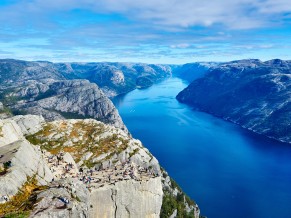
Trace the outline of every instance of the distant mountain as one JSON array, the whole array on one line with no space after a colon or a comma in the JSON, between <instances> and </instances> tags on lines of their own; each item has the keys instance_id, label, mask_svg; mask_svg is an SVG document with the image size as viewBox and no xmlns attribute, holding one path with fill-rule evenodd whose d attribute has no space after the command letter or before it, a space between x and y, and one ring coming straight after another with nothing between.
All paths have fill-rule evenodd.
<instances>
[{"instance_id":1,"label":"distant mountain","mask_svg":"<svg viewBox=\"0 0 291 218\"><path fill-rule=\"evenodd\" d=\"M94 118L105 123L114 125L127 131L118 112L111 101L106 97L101 89L97 85L86 80L67 80L52 62L30 62L15 60L0 60L0 100L1 104L0 111L0 117L3 118L19 114L31 114L42 115L45 119L50 121L68 118Z\"/></svg>"},{"instance_id":2,"label":"distant mountain","mask_svg":"<svg viewBox=\"0 0 291 218\"><path fill-rule=\"evenodd\" d=\"M172 67L172 71L173 75L178 77L189 82L191 82L196 79L203 77L208 70L212 67L214 67L218 65L218 63L212 62L200 62L195 63L189 63L182 65L173 65Z\"/></svg>"},{"instance_id":3,"label":"distant mountain","mask_svg":"<svg viewBox=\"0 0 291 218\"><path fill-rule=\"evenodd\" d=\"M30 81L23 86L15 89L10 95L11 95L20 100L10 105L10 107L14 113L25 114L36 114L41 115L49 121L67 118L94 118L105 123L113 125L122 129L126 129L116 109L113 104L102 92L97 85L86 80L62 80L50 81L44 80L46 81Z\"/></svg>"},{"instance_id":4,"label":"distant mountain","mask_svg":"<svg viewBox=\"0 0 291 218\"><path fill-rule=\"evenodd\" d=\"M31 62L18 60L8 59L0 59L0 85L3 86L13 86L28 80L53 79L56 80L66 79L65 78L55 67L53 63L49 62Z\"/></svg>"},{"instance_id":5,"label":"distant mountain","mask_svg":"<svg viewBox=\"0 0 291 218\"><path fill-rule=\"evenodd\" d=\"M167 65L144 64L140 63L111 63L103 62L101 63L65 63L55 64L55 66L60 73L67 79L86 79L97 84L104 92L108 97L112 97L117 95L126 93L133 90L137 88L143 88L151 86L154 83L158 81L171 76L171 67Z\"/></svg>"},{"instance_id":6,"label":"distant mountain","mask_svg":"<svg viewBox=\"0 0 291 218\"><path fill-rule=\"evenodd\" d=\"M204 77L197 79L191 83L188 87L178 94L177 99L181 102L188 104L194 107L238 124L245 128L272 138L289 143L291 143L291 61L285 61L277 59L264 62L256 60L243 60L220 64L218 66L210 68Z\"/></svg>"},{"instance_id":7,"label":"distant mountain","mask_svg":"<svg viewBox=\"0 0 291 218\"><path fill-rule=\"evenodd\" d=\"M140 63L109 63L105 62L95 63L54 63L43 61L35 61L33 62L9 59L2 59L0 62L0 85L13 85L16 83L20 83L29 80L51 79L58 80L86 79L98 85L109 98L117 95L126 93L137 88L143 88L151 86L154 83L160 80L171 76L171 67L167 65L144 64Z\"/></svg>"}]
</instances>

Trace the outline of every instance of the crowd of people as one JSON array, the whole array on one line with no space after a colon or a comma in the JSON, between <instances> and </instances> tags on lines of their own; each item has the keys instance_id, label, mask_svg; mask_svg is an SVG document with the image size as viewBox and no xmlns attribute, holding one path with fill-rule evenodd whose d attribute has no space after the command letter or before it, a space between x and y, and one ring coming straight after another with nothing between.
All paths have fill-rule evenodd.
<instances>
[{"instance_id":1,"label":"crowd of people","mask_svg":"<svg viewBox=\"0 0 291 218\"><path fill-rule=\"evenodd\" d=\"M64 160L64 153L59 153L56 155L52 155L48 152L45 152L45 158L50 168L54 175L54 179L77 178L85 184L88 189L95 188L104 186L106 184L114 184L119 181L132 179L137 181L148 180L149 178L157 176L151 169L140 166L132 162L128 161L122 163L118 162L112 166L104 167L100 166L89 169L86 167L82 167L78 169L73 163L69 163Z\"/></svg>"}]
</instances>

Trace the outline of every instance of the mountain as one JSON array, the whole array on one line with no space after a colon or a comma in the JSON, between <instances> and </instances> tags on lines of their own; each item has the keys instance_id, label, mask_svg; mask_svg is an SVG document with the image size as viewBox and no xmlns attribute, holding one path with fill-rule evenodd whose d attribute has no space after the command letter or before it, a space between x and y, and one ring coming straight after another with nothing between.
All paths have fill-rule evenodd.
<instances>
[{"instance_id":1,"label":"mountain","mask_svg":"<svg viewBox=\"0 0 291 218\"><path fill-rule=\"evenodd\" d=\"M154 83L170 76L172 70L170 66L165 65L134 63L109 63L105 62L95 63L55 63L44 61L27 61L8 59L0 59L0 85L7 86L14 86L25 81L46 79L59 80L88 79L89 81L98 85L108 97L113 97L117 95L126 93L137 88L143 88L151 86Z\"/></svg>"},{"instance_id":2,"label":"mountain","mask_svg":"<svg viewBox=\"0 0 291 218\"><path fill-rule=\"evenodd\" d=\"M0 100L1 104L0 111L0 117L4 118L12 115L25 114L33 114L42 115L47 120L51 120L70 118L94 118L103 122L114 125L121 128L126 129L117 111L112 103L107 97L111 97L134 90L134 89L147 87L160 80L171 76L171 66L163 65L120 63L55 63L44 61L25 61L9 59L2 59L0 62Z\"/></svg>"},{"instance_id":3,"label":"mountain","mask_svg":"<svg viewBox=\"0 0 291 218\"><path fill-rule=\"evenodd\" d=\"M66 78L60 74L54 66L54 64L50 62L32 62L19 60L9 59L0 59L0 85L3 86L13 86L28 80L52 79L57 80L61 80Z\"/></svg>"},{"instance_id":4,"label":"mountain","mask_svg":"<svg viewBox=\"0 0 291 218\"><path fill-rule=\"evenodd\" d=\"M284 142L291 143L291 61L285 61L277 59L264 62L255 59L253 60L243 60L220 64L218 66L210 68L204 77L195 80L185 89L178 94L177 98L180 102L188 104L193 107L238 124L243 127L258 133Z\"/></svg>"},{"instance_id":5,"label":"mountain","mask_svg":"<svg viewBox=\"0 0 291 218\"><path fill-rule=\"evenodd\" d=\"M96 119L123 129L126 129L118 112L111 101L106 97L98 86L86 80L59 80L46 79L42 80L30 80L22 83L14 84L13 87L7 87L2 89L2 95L0 100L4 103L6 109L12 113L10 114L31 114L42 115L47 120L55 120L69 118L94 118Z\"/></svg>"},{"instance_id":6,"label":"mountain","mask_svg":"<svg viewBox=\"0 0 291 218\"><path fill-rule=\"evenodd\" d=\"M101 63L63 63L55 64L56 68L62 75L68 79L76 79L80 78L89 80L89 81L97 84L104 92L108 97L112 97L117 95L126 93L133 90L137 88L143 88L148 87L152 85L156 82L167 77L171 76L171 67L166 65L147 64L137 63L113 63L103 62Z\"/></svg>"},{"instance_id":7,"label":"mountain","mask_svg":"<svg viewBox=\"0 0 291 218\"><path fill-rule=\"evenodd\" d=\"M177 185L160 166L156 158L143 146L139 140L134 139L122 130L92 119L75 120L75 119L46 122L41 116L28 115L24 116L16 116L8 119L0 120L0 216L10 217L92 217L188 217L199 218L200 211L197 205L185 195Z\"/></svg>"}]
</instances>

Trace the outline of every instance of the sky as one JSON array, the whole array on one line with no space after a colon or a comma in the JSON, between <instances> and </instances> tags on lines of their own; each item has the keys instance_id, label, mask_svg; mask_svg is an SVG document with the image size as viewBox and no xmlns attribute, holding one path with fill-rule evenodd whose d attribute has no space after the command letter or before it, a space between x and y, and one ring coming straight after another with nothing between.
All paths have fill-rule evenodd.
<instances>
[{"instance_id":1,"label":"sky","mask_svg":"<svg viewBox=\"0 0 291 218\"><path fill-rule=\"evenodd\" d=\"M90 62L94 61L159 63L176 64L205 61L226 61L251 58L266 60L277 58L291 60L291 4L289 0L175 0L0 0L0 58L10 58L28 60L46 60L56 62Z\"/></svg>"}]
</instances>

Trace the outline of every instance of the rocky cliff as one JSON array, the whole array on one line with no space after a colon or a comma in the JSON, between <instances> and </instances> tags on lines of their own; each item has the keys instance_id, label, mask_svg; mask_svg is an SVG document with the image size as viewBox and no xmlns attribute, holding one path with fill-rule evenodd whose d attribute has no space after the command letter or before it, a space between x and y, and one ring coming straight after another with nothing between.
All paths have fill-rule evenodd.
<instances>
[{"instance_id":1,"label":"rocky cliff","mask_svg":"<svg viewBox=\"0 0 291 218\"><path fill-rule=\"evenodd\" d=\"M10 107L14 112L41 115L47 120L51 121L52 120L62 119L75 117L76 118L86 118L90 117L123 129L126 129L116 109L113 104L103 93L96 84L91 83L86 80L74 80L50 81L47 80L43 81L32 81L26 82L23 86L16 88L8 95L20 99L13 103Z\"/></svg>"},{"instance_id":2,"label":"rocky cliff","mask_svg":"<svg viewBox=\"0 0 291 218\"><path fill-rule=\"evenodd\" d=\"M134 139L122 130L92 119L78 120L59 120L51 122L45 122L43 118L38 116L27 115L19 116L0 121L0 161L2 165L0 176L0 214L5 214L35 217L173 217L199 217L199 207L187 197L160 166L158 162L142 144L139 140Z\"/></svg>"},{"instance_id":3,"label":"rocky cliff","mask_svg":"<svg viewBox=\"0 0 291 218\"><path fill-rule=\"evenodd\" d=\"M211 68L204 77L194 81L184 90L178 94L177 99L181 102L186 103L199 109L223 118L230 121L238 124L245 128L264 135L284 142L291 143L291 62L276 59L264 62L257 60L245 60L237 61L221 64L216 67Z\"/></svg>"}]
</instances>

